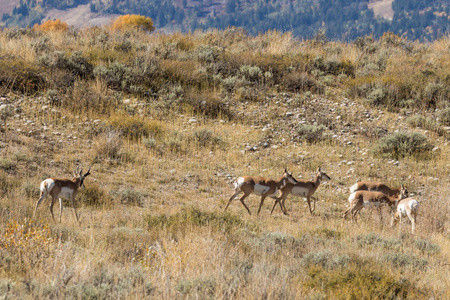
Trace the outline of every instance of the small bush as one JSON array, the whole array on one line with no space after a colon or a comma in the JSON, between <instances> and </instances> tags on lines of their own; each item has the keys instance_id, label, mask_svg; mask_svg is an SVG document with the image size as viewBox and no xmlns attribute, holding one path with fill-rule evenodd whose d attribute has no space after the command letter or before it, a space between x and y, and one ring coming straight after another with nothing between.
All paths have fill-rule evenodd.
<instances>
[{"instance_id":1,"label":"small bush","mask_svg":"<svg viewBox=\"0 0 450 300\"><path fill-rule=\"evenodd\" d=\"M99 184L95 182L94 183L90 182L92 183L84 183L84 184L86 188L80 190L80 192L78 196L77 197L77 201L87 206L101 207L111 202L109 198L105 192L99 185Z\"/></svg>"},{"instance_id":2,"label":"small bush","mask_svg":"<svg viewBox=\"0 0 450 300\"><path fill-rule=\"evenodd\" d=\"M103 136L98 137L94 143L95 156L98 158L102 158L117 159L121 157L121 152L123 144L122 140L118 132L114 130L110 130L102 135Z\"/></svg>"},{"instance_id":3,"label":"small bush","mask_svg":"<svg viewBox=\"0 0 450 300\"><path fill-rule=\"evenodd\" d=\"M398 132L387 136L381 139L372 149L375 154L383 157L387 157L391 158L396 159L407 157L423 158L427 158L431 156L431 150L433 149L433 145L429 143L426 137L418 133Z\"/></svg>"},{"instance_id":4,"label":"small bush","mask_svg":"<svg viewBox=\"0 0 450 300\"><path fill-rule=\"evenodd\" d=\"M0 158L0 168L9 173L14 173L17 167L17 163L7 158Z\"/></svg>"},{"instance_id":5,"label":"small bush","mask_svg":"<svg viewBox=\"0 0 450 300\"><path fill-rule=\"evenodd\" d=\"M414 115L407 118L406 121L410 126L415 127L423 128L424 129L433 131L441 135L444 133L442 127L433 119L419 115Z\"/></svg>"},{"instance_id":6,"label":"small bush","mask_svg":"<svg viewBox=\"0 0 450 300\"><path fill-rule=\"evenodd\" d=\"M142 206L145 195L143 192L132 189L122 189L118 190L114 190L110 191L110 196L119 200L121 204L133 205L138 206Z\"/></svg>"},{"instance_id":7,"label":"small bush","mask_svg":"<svg viewBox=\"0 0 450 300\"><path fill-rule=\"evenodd\" d=\"M138 140L144 137L158 137L162 136L164 131L164 127L159 121L146 119L138 116L124 116L116 115L110 118L109 123L112 128L123 136L131 140Z\"/></svg>"},{"instance_id":8,"label":"small bush","mask_svg":"<svg viewBox=\"0 0 450 300\"><path fill-rule=\"evenodd\" d=\"M59 51L56 51L50 54L46 54L38 58L39 64L47 68L55 69L64 70L68 72L74 76L84 78L90 78L93 74L93 65L84 57L82 52L78 51L70 53L67 53Z\"/></svg>"},{"instance_id":9,"label":"small bush","mask_svg":"<svg viewBox=\"0 0 450 300\"><path fill-rule=\"evenodd\" d=\"M441 124L443 124L445 126L450 126L450 107L447 107L439 112L438 115Z\"/></svg>"},{"instance_id":10,"label":"small bush","mask_svg":"<svg viewBox=\"0 0 450 300\"><path fill-rule=\"evenodd\" d=\"M281 83L288 91L293 92L304 92L309 91L313 93L319 93L319 94L324 92L323 86L319 83L317 81L312 75L309 75L305 72L292 72L287 74L281 79Z\"/></svg>"},{"instance_id":11,"label":"small bush","mask_svg":"<svg viewBox=\"0 0 450 300\"><path fill-rule=\"evenodd\" d=\"M428 264L427 260L419 258L414 255L407 254L403 253L390 253L392 254L387 254L382 257L383 261L391 263L394 268L403 267L401 268L407 267L411 267L414 269L424 270L422 269Z\"/></svg>"},{"instance_id":12,"label":"small bush","mask_svg":"<svg viewBox=\"0 0 450 300\"><path fill-rule=\"evenodd\" d=\"M321 237L328 239L332 238L336 239L340 239L341 237L341 232L336 231L336 230L325 227L321 227L312 231L313 234L318 236Z\"/></svg>"},{"instance_id":13,"label":"small bush","mask_svg":"<svg viewBox=\"0 0 450 300\"><path fill-rule=\"evenodd\" d=\"M320 126L313 125L303 124L296 128L296 135L293 140L303 140L308 142L309 143L317 143L322 141L327 138L327 134L324 132L328 129L323 125L318 125Z\"/></svg>"},{"instance_id":14,"label":"small bush","mask_svg":"<svg viewBox=\"0 0 450 300\"><path fill-rule=\"evenodd\" d=\"M146 219L149 228L158 227L171 227L175 229L186 229L186 226L212 227L227 232L234 229L246 227L248 226L240 217L226 213L224 214L216 212L209 212L203 211L197 208L191 207L192 208L183 209L179 212L173 215L168 216L166 215L153 216L149 215Z\"/></svg>"},{"instance_id":15,"label":"small bush","mask_svg":"<svg viewBox=\"0 0 450 300\"><path fill-rule=\"evenodd\" d=\"M240 72L246 79L250 81L255 82L259 81L262 77L263 76L263 72L261 70L258 66L254 66L244 65L240 67Z\"/></svg>"},{"instance_id":16,"label":"small bush","mask_svg":"<svg viewBox=\"0 0 450 300\"><path fill-rule=\"evenodd\" d=\"M229 108L221 101L216 97L207 97L207 95L202 94L195 96L192 93L186 96L185 102L192 111L193 114L200 114L212 118L225 117L223 118L233 119L233 114Z\"/></svg>"},{"instance_id":17,"label":"small bush","mask_svg":"<svg viewBox=\"0 0 450 300\"><path fill-rule=\"evenodd\" d=\"M144 138L142 141L143 144L146 148L155 150L157 147L157 140L153 138Z\"/></svg>"},{"instance_id":18,"label":"small bush","mask_svg":"<svg viewBox=\"0 0 450 300\"><path fill-rule=\"evenodd\" d=\"M120 16L112 23L111 28L112 30L117 31L127 30L134 29L142 30L147 32L151 32L155 30L153 26L153 20L149 17L147 17L139 15L132 15L129 14Z\"/></svg>"},{"instance_id":19,"label":"small bush","mask_svg":"<svg viewBox=\"0 0 450 300\"><path fill-rule=\"evenodd\" d=\"M216 281L212 278L196 278L191 280L185 280L181 281L176 285L175 289L179 292L185 296L193 296L198 297L202 299L214 299L215 292L216 288Z\"/></svg>"},{"instance_id":20,"label":"small bush","mask_svg":"<svg viewBox=\"0 0 450 300\"><path fill-rule=\"evenodd\" d=\"M213 131L212 131L208 129L199 129L201 130L196 130L192 135L193 140L198 146L202 147L211 146L209 147L214 147L220 145L222 142L221 138L219 137L214 136Z\"/></svg>"},{"instance_id":21,"label":"small bush","mask_svg":"<svg viewBox=\"0 0 450 300\"><path fill-rule=\"evenodd\" d=\"M330 74L336 76L342 74L353 77L355 68L350 61L339 61L332 58L324 59L320 56L313 59L312 64L312 68L319 70L323 73L320 75L326 75Z\"/></svg>"},{"instance_id":22,"label":"small bush","mask_svg":"<svg viewBox=\"0 0 450 300\"><path fill-rule=\"evenodd\" d=\"M44 76L42 76L42 69L20 58L2 58L0 61L0 91L4 90L8 91L12 90L18 92L28 94L32 94L44 88L45 84Z\"/></svg>"},{"instance_id":23,"label":"small bush","mask_svg":"<svg viewBox=\"0 0 450 300\"><path fill-rule=\"evenodd\" d=\"M211 63L215 62L223 50L220 50L220 48L212 46L206 45L200 45L195 51L195 55L197 59L201 62L206 63ZM185 48L187 47L182 47Z\"/></svg>"},{"instance_id":24,"label":"small bush","mask_svg":"<svg viewBox=\"0 0 450 300\"><path fill-rule=\"evenodd\" d=\"M316 265L312 265L308 270L308 277L304 283L305 288L312 291L325 293L325 298L336 299L406 299L423 298L427 290L421 290L405 278L398 278L389 270L383 267L370 262L363 262L359 263L349 263L349 267L343 268L329 269Z\"/></svg>"},{"instance_id":25,"label":"small bush","mask_svg":"<svg viewBox=\"0 0 450 300\"><path fill-rule=\"evenodd\" d=\"M24 195L29 198L34 198L38 199L40 194L39 188L38 188L36 184L29 181L27 181L23 183L21 188Z\"/></svg>"},{"instance_id":26,"label":"small bush","mask_svg":"<svg viewBox=\"0 0 450 300\"><path fill-rule=\"evenodd\" d=\"M440 248L439 245L434 244L429 241L425 239L416 239L414 242L415 245L417 249L419 249L422 253L431 254L436 254L440 252Z\"/></svg>"},{"instance_id":27,"label":"small bush","mask_svg":"<svg viewBox=\"0 0 450 300\"><path fill-rule=\"evenodd\" d=\"M349 256L345 254L343 255L332 254L331 252L327 251L319 251L317 252L312 252L308 253L302 257L302 264L307 268L314 266L320 266L327 269L333 269L341 267L345 267L351 260Z\"/></svg>"},{"instance_id":28,"label":"small bush","mask_svg":"<svg viewBox=\"0 0 450 300\"><path fill-rule=\"evenodd\" d=\"M425 100L425 105L427 106L436 107L438 103L444 103L449 101L450 97L450 90L447 85L439 83L431 82L427 84L423 90L423 93L422 97L424 102Z\"/></svg>"},{"instance_id":29,"label":"small bush","mask_svg":"<svg viewBox=\"0 0 450 300\"><path fill-rule=\"evenodd\" d=\"M35 24L33 28L35 30L47 32L58 32L56 31L62 32L67 31L69 27L67 23L66 22L62 22L59 18L55 20L48 20L41 24Z\"/></svg>"},{"instance_id":30,"label":"small bush","mask_svg":"<svg viewBox=\"0 0 450 300\"><path fill-rule=\"evenodd\" d=\"M243 87L247 85L247 81L243 78L238 76L229 76L231 77L227 77L221 80L221 85L224 90L228 92L231 92L241 87Z\"/></svg>"}]
</instances>

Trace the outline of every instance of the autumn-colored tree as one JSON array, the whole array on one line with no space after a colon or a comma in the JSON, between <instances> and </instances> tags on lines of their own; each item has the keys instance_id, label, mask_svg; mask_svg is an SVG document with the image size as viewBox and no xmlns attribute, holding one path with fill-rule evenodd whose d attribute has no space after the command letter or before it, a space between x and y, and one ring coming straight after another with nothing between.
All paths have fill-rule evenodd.
<instances>
[{"instance_id":1,"label":"autumn-colored tree","mask_svg":"<svg viewBox=\"0 0 450 300\"><path fill-rule=\"evenodd\" d=\"M112 30L119 30L117 31L131 29L135 28L143 30L149 32L154 31L153 23L152 18L139 15L133 15L127 14L129 15L124 15L120 16L113 22L111 26Z\"/></svg>"},{"instance_id":2,"label":"autumn-colored tree","mask_svg":"<svg viewBox=\"0 0 450 300\"><path fill-rule=\"evenodd\" d=\"M40 24L35 24L33 28L36 30L47 31L45 32L58 31L67 31L69 26L68 25L66 22L63 22L59 19L55 19L57 20L48 20L45 22L39 25Z\"/></svg>"}]
</instances>

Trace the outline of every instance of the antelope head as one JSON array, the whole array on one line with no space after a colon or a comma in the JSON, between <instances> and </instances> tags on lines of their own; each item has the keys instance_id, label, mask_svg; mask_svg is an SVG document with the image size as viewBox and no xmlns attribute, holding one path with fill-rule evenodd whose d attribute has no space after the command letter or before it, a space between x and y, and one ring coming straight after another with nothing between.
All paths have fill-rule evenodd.
<instances>
[{"instance_id":1,"label":"antelope head","mask_svg":"<svg viewBox=\"0 0 450 300\"><path fill-rule=\"evenodd\" d=\"M320 167L319 167L317 171L317 172L316 176L320 178L322 180L331 180L331 179L326 173L322 171Z\"/></svg>"},{"instance_id":2,"label":"antelope head","mask_svg":"<svg viewBox=\"0 0 450 300\"><path fill-rule=\"evenodd\" d=\"M409 192L408 191L403 184L402 182L401 184L400 195L400 199L403 199L408 197L409 196Z\"/></svg>"},{"instance_id":3,"label":"antelope head","mask_svg":"<svg viewBox=\"0 0 450 300\"><path fill-rule=\"evenodd\" d=\"M297 180L293 177L292 172L290 174L287 170L287 168L285 168L283 176L284 180L285 179L291 183L293 184L297 184Z\"/></svg>"},{"instance_id":4,"label":"antelope head","mask_svg":"<svg viewBox=\"0 0 450 300\"><path fill-rule=\"evenodd\" d=\"M86 188L84 184L84 180L87 176L91 174L90 171L90 170L92 166L93 165L91 165L86 173L83 176L83 170L81 169L79 173L80 182L80 186L84 186L82 187ZM77 169L78 171L78 166Z\"/></svg>"}]
</instances>

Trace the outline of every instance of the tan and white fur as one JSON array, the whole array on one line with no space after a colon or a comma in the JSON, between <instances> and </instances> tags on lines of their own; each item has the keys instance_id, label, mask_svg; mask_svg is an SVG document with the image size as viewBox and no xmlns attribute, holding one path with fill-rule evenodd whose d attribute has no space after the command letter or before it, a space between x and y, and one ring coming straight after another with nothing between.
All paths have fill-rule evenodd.
<instances>
[{"instance_id":1,"label":"tan and white fur","mask_svg":"<svg viewBox=\"0 0 450 300\"><path fill-rule=\"evenodd\" d=\"M403 189L399 195L392 197L385 194L381 192L375 191L357 191L353 193L349 196L350 208L344 212L343 217L344 218L350 213L352 213L352 218L357 224L356 218L357 214L361 211L362 208L369 206L373 206L378 207L382 203L387 203L390 207L394 207L398 202L400 200L407 197L407 190ZM382 221L382 217L380 213L380 221Z\"/></svg>"},{"instance_id":2,"label":"tan and white fur","mask_svg":"<svg viewBox=\"0 0 450 300\"><path fill-rule=\"evenodd\" d=\"M255 194L261 196L260 205L259 204L258 214L259 214L263 204L266 197L269 197L274 199L278 199L277 195L278 195L280 190L285 187L289 183L296 184L297 182L293 176L285 169L284 173L278 180L274 180L269 178L264 177L248 176L239 177L235 182L235 192L230 198L224 210L226 211L233 199L238 198L238 196L242 191L244 194L239 200L244 206L247 210L250 215L251 212L243 200L251 194Z\"/></svg>"},{"instance_id":3,"label":"tan and white fur","mask_svg":"<svg viewBox=\"0 0 450 300\"><path fill-rule=\"evenodd\" d=\"M399 229L400 231L401 221L402 217L406 217L407 216L411 222L412 226L412 234L414 234L415 230L416 220L419 207L419 202L416 200L412 198L406 198L399 201L397 207L396 211L392 218L391 225L391 226L395 226L399 221L400 223Z\"/></svg>"},{"instance_id":4,"label":"tan and white fur","mask_svg":"<svg viewBox=\"0 0 450 300\"><path fill-rule=\"evenodd\" d=\"M400 194L402 189L404 189L403 185L402 184L400 188L394 188L394 189L389 187L385 184L381 182L358 182L356 183L350 187L350 193L353 193L360 190L377 191L381 192L389 196L396 196Z\"/></svg>"},{"instance_id":5,"label":"tan and white fur","mask_svg":"<svg viewBox=\"0 0 450 300\"><path fill-rule=\"evenodd\" d=\"M321 168L319 167L316 173L316 175L313 181L301 180L297 180L296 184L289 183L283 188L281 190L281 196L279 197L280 201L276 200L272 209L271 215L277 203L279 203L282 210L287 215L287 210L285 207L285 201L288 195L292 194L292 195L305 198L307 201L310 213L312 214L315 209L315 205L317 199L313 195L319 186L322 179L323 180L332 180L325 172L321 171ZM315 200L314 201L314 207L311 209L311 199Z\"/></svg>"},{"instance_id":6,"label":"tan and white fur","mask_svg":"<svg viewBox=\"0 0 450 300\"><path fill-rule=\"evenodd\" d=\"M385 184L381 182L376 182L367 181L363 182L358 182L351 186L350 189L351 194L357 191L367 190L370 191L376 191L381 192L389 196L399 196L402 191L403 190L407 191L406 190L402 183L399 188L391 188ZM382 209L381 211L382 206L380 205L374 205L373 207L377 209L380 216L380 219L382 219ZM408 196L408 194L405 195Z\"/></svg>"},{"instance_id":7,"label":"tan and white fur","mask_svg":"<svg viewBox=\"0 0 450 300\"><path fill-rule=\"evenodd\" d=\"M48 178L41 182L40 189L40 197L36 204L34 213L33 218L35 217L38 207L43 200L49 195L52 197L52 201L50 205L50 210L52 217L53 221L55 221L53 210L53 207L57 199L59 199L60 213L59 222L61 222L62 213L63 207L61 198L65 198L70 199L75 212L76 218L79 223L79 218L75 206L74 201L80 187L84 185L84 180L90 173L91 166L86 174L85 172L84 176L81 169L79 174L74 174L74 177L71 179L53 178ZM78 167L76 172L78 173Z\"/></svg>"}]
</instances>

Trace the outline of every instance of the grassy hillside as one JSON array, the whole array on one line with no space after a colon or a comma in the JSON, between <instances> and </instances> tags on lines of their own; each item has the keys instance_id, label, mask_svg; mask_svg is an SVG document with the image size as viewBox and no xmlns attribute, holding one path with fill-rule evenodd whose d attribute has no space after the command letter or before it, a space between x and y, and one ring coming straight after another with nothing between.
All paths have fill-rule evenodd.
<instances>
[{"instance_id":1,"label":"grassy hillside","mask_svg":"<svg viewBox=\"0 0 450 300\"><path fill-rule=\"evenodd\" d=\"M449 185L450 67L449 38L427 44L411 43L389 33L378 41L367 37L352 43L328 42L323 36L301 42L288 34L272 32L254 38L237 29L169 35L134 32L114 33L103 27L72 31L45 33L31 30L5 29L0 34L0 106L1 120L0 151L0 294L10 298L177 298L376 299L380 298L449 299L450 281L447 275L450 251L449 214ZM286 166L296 178L311 179L319 165L333 179L319 186L316 212L311 216L303 199L288 197L289 216L282 215L279 206L270 216L273 200L266 200L259 217L256 213L260 198L253 195L246 199L252 215L235 199L225 213L223 208L233 192L233 180L242 175L280 177ZM349 187L359 179L382 181L396 188L402 181L421 204L415 236L405 219L401 227L391 228L387 207L380 222L378 214L364 209L357 224L341 218L348 205ZM82 224L77 223L70 203L66 200L61 224L52 222L46 200L32 219L41 181L49 176L68 177L78 164L92 171L76 201Z\"/></svg>"}]
</instances>

